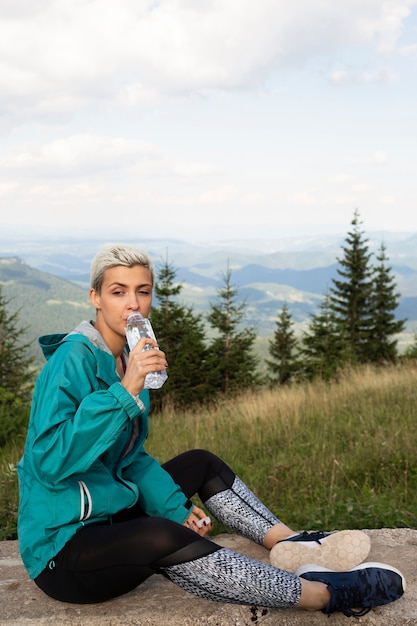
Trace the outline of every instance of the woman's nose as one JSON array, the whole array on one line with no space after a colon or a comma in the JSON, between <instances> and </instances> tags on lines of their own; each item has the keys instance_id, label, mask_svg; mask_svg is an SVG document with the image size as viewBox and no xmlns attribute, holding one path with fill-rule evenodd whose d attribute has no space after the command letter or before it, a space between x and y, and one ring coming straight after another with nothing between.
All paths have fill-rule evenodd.
<instances>
[{"instance_id":1,"label":"woman's nose","mask_svg":"<svg viewBox=\"0 0 417 626\"><path fill-rule=\"evenodd\" d=\"M139 311L139 302L137 297L136 294L132 294L132 295L130 298L129 304L129 308L133 310L134 311Z\"/></svg>"}]
</instances>

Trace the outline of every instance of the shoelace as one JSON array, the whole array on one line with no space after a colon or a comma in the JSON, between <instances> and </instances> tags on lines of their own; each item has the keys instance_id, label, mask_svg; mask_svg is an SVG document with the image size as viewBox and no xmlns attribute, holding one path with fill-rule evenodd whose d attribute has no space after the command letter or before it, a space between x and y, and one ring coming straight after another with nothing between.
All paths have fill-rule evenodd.
<instances>
[{"instance_id":1,"label":"shoelace","mask_svg":"<svg viewBox=\"0 0 417 626\"><path fill-rule=\"evenodd\" d=\"M335 607L330 612L341 611L346 617L361 617L368 613L372 609L369 607L355 610L350 607L360 606L362 600L360 591L351 588L337 587L333 587L332 592L336 597L333 596L331 604Z\"/></svg>"},{"instance_id":2,"label":"shoelace","mask_svg":"<svg viewBox=\"0 0 417 626\"><path fill-rule=\"evenodd\" d=\"M301 535L302 538L304 538L315 541L319 544L321 545L321 541L320 540L324 539L326 536L324 532L322 531L314 531L310 532L306 531L303 531Z\"/></svg>"}]
</instances>

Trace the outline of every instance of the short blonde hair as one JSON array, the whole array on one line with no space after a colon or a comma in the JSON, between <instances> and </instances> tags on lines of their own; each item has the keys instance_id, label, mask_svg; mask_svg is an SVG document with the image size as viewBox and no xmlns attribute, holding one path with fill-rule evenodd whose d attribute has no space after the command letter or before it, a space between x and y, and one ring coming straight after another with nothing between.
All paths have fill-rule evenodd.
<instances>
[{"instance_id":1,"label":"short blonde hair","mask_svg":"<svg viewBox=\"0 0 417 626\"><path fill-rule=\"evenodd\" d=\"M103 247L96 255L91 263L90 280L90 287L100 294L105 271L113 267L119 266L132 267L135 265L141 265L149 269L151 276L152 284L154 284L155 277L152 262L147 253L140 249L127 244L110 244Z\"/></svg>"}]
</instances>

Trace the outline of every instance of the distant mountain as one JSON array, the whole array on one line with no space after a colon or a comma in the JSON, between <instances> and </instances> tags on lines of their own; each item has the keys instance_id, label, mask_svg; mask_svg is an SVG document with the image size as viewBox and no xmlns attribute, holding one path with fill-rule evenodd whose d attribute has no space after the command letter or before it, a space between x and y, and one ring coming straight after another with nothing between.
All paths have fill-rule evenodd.
<instances>
[{"instance_id":1,"label":"distant mountain","mask_svg":"<svg viewBox=\"0 0 417 626\"><path fill-rule=\"evenodd\" d=\"M124 241L145 249L150 255L156 265L167 258L176 267L181 267L205 276L217 277L225 270L228 262L233 271L252 264L277 269L307 270L334 265L342 254L342 248L345 243L345 234L333 234L296 237L214 241L187 241L172 239L133 239ZM76 280L83 278L87 283L91 259L102 245L108 242L107 238L80 237L31 239L15 236L3 236L0 230L0 257L17 256L29 265L41 270ZM382 243L385 243L390 261L393 265L402 265L417 270L417 233L403 232L396 233L381 231L367 234L370 251L375 253Z\"/></svg>"},{"instance_id":2,"label":"distant mountain","mask_svg":"<svg viewBox=\"0 0 417 626\"><path fill-rule=\"evenodd\" d=\"M310 315L318 310L318 306L337 275L337 260L342 254L343 236L329 236L278 240L266 240L193 243L175 240L132 241L131 243L147 250L153 260L157 270L167 259L176 271L177 280L182 286L180 297L182 303L193 307L196 312L207 313L210 303L216 303L218 289L224 285L224 273L230 267L232 284L238 287L239 298L247 304L246 324L254 325L260 338L272 337L277 316L283 305L287 304L297 329L305 328ZM3 239L0 233L0 283L4 295L12 301L13 309L21 309L22 326L29 325L28 338L32 340L42 334L50 332L68 332L81 320L95 315L88 301L89 274L91 259L104 242L100 239L31 241ZM408 335L411 339L417 328L417 234L373 234L369 238L370 250L375 251L385 242L401 302L396 312L399 319L407 318Z\"/></svg>"},{"instance_id":3,"label":"distant mountain","mask_svg":"<svg viewBox=\"0 0 417 626\"><path fill-rule=\"evenodd\" d=\"M17 258L0 259L0 283L4 297L10 301L10 310L20 310L19 319L23 327L29 327L25 333L25 341L32 341L32 353L41 362L41 354L36 341L41 334L67 332L71 330L83 319L92 319L95 314L89 302L87 290L71 282L50 274L30 267ZM255 272L252 266L247 273L247 281L258 280L257 285L247 286L243 285L245 273L243 268L238 275L238 296L247 305L244 323L255 327L259 337L272 337L277 316L284 303L288 305L295 325L305 326L310 315L316 311L322 297L319 287L331 275L335 268L330 266L325 272L323 268L306 272L291 271L281 274L257 267ZM181 295L183 303L193 307L196 312L207 313L210 304L217 300L217 288L221 286L221 280L195 278L194 284L192 274L188 274ZM401 298L397 314L398 318L407 318L410 324L417 321L417 297ZM279 276L286 284L274 282ZM311 291L304 291L299 287L309 287ZM267 279L272 282L261 282Z\"/></svg>"},{"instance_id":4,"label":"distant mountain","mask_svg":"<svg viewBox=\"0 0 417 626\"><path fill-rule=\"evenodd\" d=\"M409 323L411 331L417 335L417 297L405 297L400 299L399 305L396 312L396 317L399 319L407 319Z\"/></svg>"},{"instance_id":5,"label":"distant mountain","mask_svg":"<svg viewBox=\"0 0 417 626\"><path fill-rule=\"evenodd\" d=\"M0 283L3 297L9 301L8 309L13 312L19 311L19 321L22 327L27 329L24 333L24 342L32 342L32 348L31 353L40 361L41 352L37 344L37 339L41 334L70 332L82 319L90 319L95 313L89 302L86 290L71 282L62 279L52 274L39 271L29 266L17 257L0 258Z\"/></svg>"},{"instance_id":6,"label":"distant mountain","mask_svg":"<svg viewBox=\"0 0 417 626\"><path fill-rule=\"evenodd\" d=\"M332 278L337 277L337 264L308 270L278 269L267 268L257 264L249 264L242 268L233 272L233 279L237 286L242 286L253 283L273 283L291 286L302 291L322 294L331 286Z\"/></svg>"}]
</instances>

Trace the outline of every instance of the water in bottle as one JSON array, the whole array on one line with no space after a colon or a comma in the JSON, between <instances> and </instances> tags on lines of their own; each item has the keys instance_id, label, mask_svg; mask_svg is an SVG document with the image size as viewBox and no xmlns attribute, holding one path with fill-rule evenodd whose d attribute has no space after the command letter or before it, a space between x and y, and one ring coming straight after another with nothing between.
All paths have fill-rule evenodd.
<instances>
[{"instance_id":1,"label":"water in bottle","mask_svg":"<svg viewBox=\"0 0 417 626\"><path fill-rule=\"evenodd\" d=\"M140 338L145 337L151 338L157 341L149 319L145 318L138 312L134 312L129 315L127 319L126 332L126 338L131 351L136 345ZM145 379L145 388L156 389L160 388L163 385L167 378L167 372L165 370L148 373ZM146 344L143 350L156 349L152 345Z\"/></svg>"}]
</instances>

